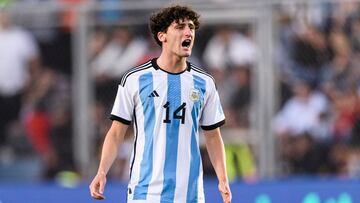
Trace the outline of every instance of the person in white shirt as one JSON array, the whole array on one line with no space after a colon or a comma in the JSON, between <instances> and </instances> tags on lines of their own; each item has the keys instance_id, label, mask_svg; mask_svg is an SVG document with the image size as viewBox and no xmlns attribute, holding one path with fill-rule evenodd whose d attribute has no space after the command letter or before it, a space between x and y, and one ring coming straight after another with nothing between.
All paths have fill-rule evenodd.
<instances>
[{"instance_id":1,"label":"person in white shirt","mask_svg":"<svg viewBox=\"0 0 360 203\"><path fill-rule=\"evenodd\" d=\"M6 144L6 133L8 124L12 121L17 119L21 106L21 97L30 79L32 74L39 70L39 61L38 48L36 43L32 36L22 28L18 27L11 23L10 13L4 9L0 9L0 14L0 116L0 145Z\"/></svg>"},{"instance_id":2,"label":"person in white shirt","mask_svg":"<svg viewBox=\"0 0 360 203\"><path fill-rule=\"evenodd\" d=\"M123 141L126 130L129 124L133 121L135 134L134 149L130 169L130 180L128 186L127 202L136 203L161 203L205 202L203 189L201 157L199 147L199 128L203 128L208 152L219 182L218 187L224 203L231 203L231 193L226 172L224 147L219 128L226 120L220 103L220 99L212 77L201 69L186 60L191 54L195 36L195 30L199 27L198 14L187 6L172 6L163 9L151 16L150 21L150 29L156 41L162 48L160 56L130 70L122 77L111 114L112 124L105 139L98 171L89 187L91 196L96 199L104 199L104 189L106 181L106 176L117 154L118 147Z\"/></svg>"},{"instance_id":3,"label":"person in white shirt","mask_svg":"<svg viewBox=\"0 0 360 203\"><path fill-rule=\"evenodd\" d=\"M326 112L329 104L327 98L321 92L313 91L308 83L304 81L295 81L293 89L295 95L286 102L283 108L279 111L274 120L274 129L277 135L281 135L286 134L292 136L296 136L301 135L308 132L317 137L322 137L326 135L316 135L317 129L321 128L321 115Z\"/></svg>"}]
</instances>

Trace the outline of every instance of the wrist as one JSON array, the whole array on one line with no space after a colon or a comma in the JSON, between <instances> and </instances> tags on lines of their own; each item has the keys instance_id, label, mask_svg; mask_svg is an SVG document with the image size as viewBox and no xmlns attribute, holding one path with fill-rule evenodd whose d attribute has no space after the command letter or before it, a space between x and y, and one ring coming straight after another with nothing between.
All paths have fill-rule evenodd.
<instances>
[{"instance_id":1,"label":"wrist","mask_svg":"<svg viewBox=\"0 0 360 203\"><path fill-rule=\"evenodd\" d=\"M219 182L219 184L225 185L223 184L228 185L229 184L228 180L221 180L217 181Z\"/></svg>"},{"instance_id":2,"label":"wrist","mask_svg":"<svg viewBox=\"0 0 360 203\"><path fill-rule=\"evenodd\" d=\"M106 172L104 171L98 171L97 174L98 175L106 176Z\"/></svg>"}]
</instances>

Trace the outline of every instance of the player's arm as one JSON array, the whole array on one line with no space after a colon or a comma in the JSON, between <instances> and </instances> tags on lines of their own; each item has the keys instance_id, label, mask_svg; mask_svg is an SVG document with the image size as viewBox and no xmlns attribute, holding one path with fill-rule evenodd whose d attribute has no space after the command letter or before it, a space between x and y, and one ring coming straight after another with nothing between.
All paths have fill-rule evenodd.
<instances>
[{"instance_id":1,"label":"player's arm","mask_svg":"<svg viewBox=\"0 0 360 203\"><path fill-rule=\"evenodd\" d=\"M91 195L94 199L102 200L106 197L103 195L106 182L106 176L117 155L119 145L123 142L124 138L128 125L122 123L117 121L113 121L111 127L107 133L103 144L101 158L99 166L97 173L89 187Z\"/></svg>"},{"instance_id":2,"label":"player's arm","mask_svg":"<svg viewBox=\"0 0 360 203\"><path fill-rule=\"evenodd\" d=\"M221 137L220 129L216 127L216 129L204 131L206 146L210 159L211 162L215 170L219 183L218 187L222 197L224 203L230 203L232 198L232 196L229 185L226 170L225 157L225 153L223 141Z\"/></svg>"}]
</instances>

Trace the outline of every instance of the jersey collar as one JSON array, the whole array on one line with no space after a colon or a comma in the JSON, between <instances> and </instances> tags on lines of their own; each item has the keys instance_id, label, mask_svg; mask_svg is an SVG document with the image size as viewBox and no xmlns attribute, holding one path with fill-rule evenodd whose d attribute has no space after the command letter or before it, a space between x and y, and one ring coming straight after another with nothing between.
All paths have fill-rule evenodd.
<instances>
[{"instance_id":1,"label":"jersey collar","mask_svg":"<svg viewBox=\"0 0 360 203\"><path fill-rule=\"evenodd\" d=\"M166 72L166 73L176 75L181 74L186 71L190 72L191 68L190 62L186 61L187 67L185 70L177 73L172 73L162 69L159 67L156 61L157 61L157 58L153 58L151 61L152 65L153 66L155 70L160 70Z\"/></svg>"}]
</instances>

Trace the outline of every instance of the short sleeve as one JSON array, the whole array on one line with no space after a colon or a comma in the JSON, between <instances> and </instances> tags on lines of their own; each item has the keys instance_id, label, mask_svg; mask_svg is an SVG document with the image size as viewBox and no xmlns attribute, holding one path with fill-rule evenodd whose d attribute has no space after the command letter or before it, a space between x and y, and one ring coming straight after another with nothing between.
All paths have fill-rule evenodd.
<instances>
[{"instance_id":1,"label":"short sleeve","mask_svg":"<svg viewBox=\"0 0 360 203\"><path fill-rule=\"evenodd\" d=\"M111 112L110 119L112 120L116 120L125 124L128 125L130 124L132 119L134 106L133 100L129 90L124 86L119 85L113 108Z\"/></svg>"},{"instance_id":2,"label":"short sleeve","mask_svg":"<svg viewBox=\"0 0 360 203\"><path fill-rule=\"evenodd\" d=\"M225 122L225 117L221 104L219 95L215 87L215 85L213 82L209 84L211 88L208 88L208 96L205 102L205 103L200 121L200 125L203 130L212 130L223 125Z\"/></svg>"}]
</instances>

